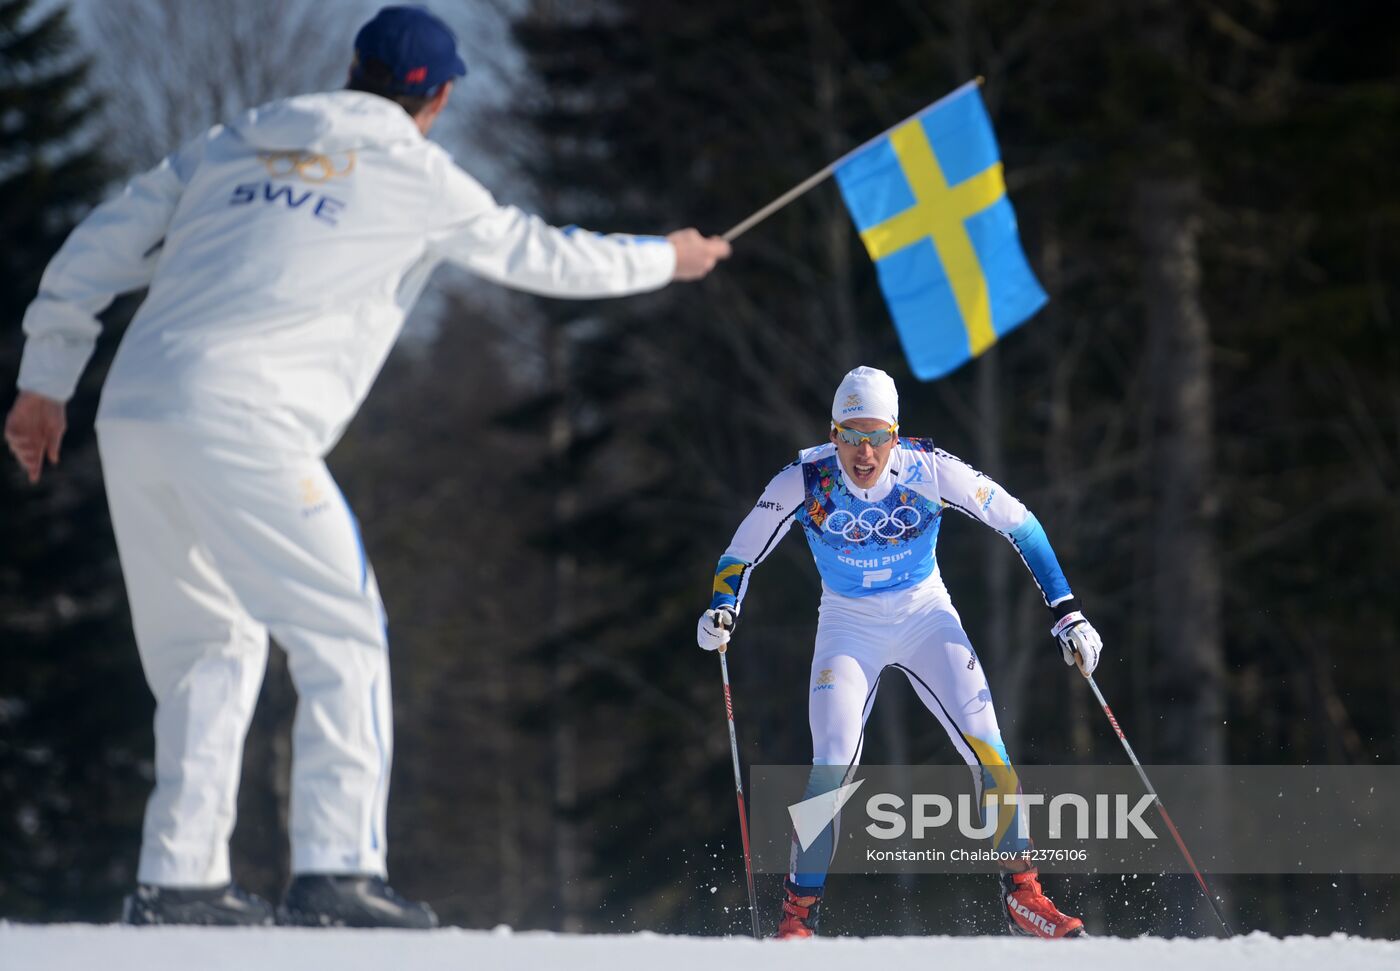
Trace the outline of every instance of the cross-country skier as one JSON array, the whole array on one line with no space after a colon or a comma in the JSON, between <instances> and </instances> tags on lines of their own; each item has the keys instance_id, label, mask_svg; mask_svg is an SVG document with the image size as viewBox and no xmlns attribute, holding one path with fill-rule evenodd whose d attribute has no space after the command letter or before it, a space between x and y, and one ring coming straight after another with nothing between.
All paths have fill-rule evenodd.
<instances>
[{"instance_id":1,"label":"cross-country skier","mask_svg":"<svg viewBox=\"0 0 1400 971\"><path fill-rule=\"evenodd\" d=\"M124 913L130 923L269 923L273 908L232 884L228 856L243 743L264 671L269 632L286 651L297 693L290 808L291 880L276 918L289 924L430 927L437 921L429 906L404 899L385 884L385 818L393 740L385 615L353 516L322 460L359 407L435 265L449 260L493 281L545 295L580 298L632 294L702 277L729 252L728 243L686 229L664 238L560 230L502 204L426 137L465 69L450 29L422 7L385 7L358 32L347 90L298 96L264 105L191 141L86 217L52 260L23 322L27 340L5 439L32 482L59 456L66 408L100 330L96 317L119 293L150 287L105 380L97 427L104 478L141 660L156 703L156 783L146 813L136 889Z\"/></svg>"},{"instance_id":2,"label":"cross-country skier","mask_svg":"<svg viewBox=\"0 0 1400 971\"><path fill-rule=\"evenodd\" d=\"M1021 555L1045 599L1066 664L1077 664L1086 677L1097 667L1101 638L1081 613L1041 525L1025 506L993 481L925 439L899 437L897 392L893 380L881 370L859 366L844 377L833 400L829 443L807 449L773 478L718 562L710 607L699 617L697 641L711 651L730 641L751 573L795 522L803 529L822 579L822 597L809 685L809 715L814 761L805 799L835 789L859 760L865 726L882 672L892 668L904 674L971 769L980 795L1016 785L1001 737L986 677L940 576L934 546L944 510L952 508L1003 533ZM785 882L778 938L812 937L834 846L834 822L803 852L794 838L792 868ZM1041 891L1036 868L1016 858L999 876L1006 919L1012 931L1037 938L1082 935L1082 920L1061 913ZM996 848L1008 854L1022 853L1026 846L1009 817L998 822Z\"/></svg>"}]
</instances>

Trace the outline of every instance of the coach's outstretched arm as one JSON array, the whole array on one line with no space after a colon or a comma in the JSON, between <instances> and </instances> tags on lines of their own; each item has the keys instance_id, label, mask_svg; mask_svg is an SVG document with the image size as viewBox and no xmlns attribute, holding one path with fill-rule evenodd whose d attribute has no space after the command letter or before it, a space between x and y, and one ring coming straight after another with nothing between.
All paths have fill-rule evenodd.
<instances>
[{"instance_id":1,"label":"coach's outstretched arm","mask_svg":"<svg viewBox=\"0 0 1400 971\"><path fill-rule=\"evenodd\" d=\"M205 134L128 183L121 194L99 205L74 228L49 264L41 280L39 292L24 316L25 344L17 383L20 393L5 423L5 440L32 484L39 480L44 460L57 463L66 426L65 408L90 357L101 329L97 317L117 295L147 286L153 278L160 246L189 177L209 136Z\"/></svg>"},{"instance_id":2,"label":"coach's outstretched arm","mask_svg":"<svg viewBox=\"0 0 1400 971\"><path fill-rule=\"evenodd\" d=\"M673 281L699 280L730 254L730 244L717 237L706 237L693 229L678 230L665 237L623 234L604 235L573 227L557 228L513 206L499 204L485 188L442 153L435 177L442 221L430 234L430 244L439 256L498 283L540 295L577 298L620 296L658 289Z\"/></svg>"}]
</instances>

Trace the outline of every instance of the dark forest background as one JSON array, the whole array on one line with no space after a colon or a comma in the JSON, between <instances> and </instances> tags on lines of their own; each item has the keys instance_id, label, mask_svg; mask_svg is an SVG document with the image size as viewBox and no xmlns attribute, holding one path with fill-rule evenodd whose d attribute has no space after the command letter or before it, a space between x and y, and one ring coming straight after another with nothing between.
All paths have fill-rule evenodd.
<instances>
[{"instance_id":1,"label":"dark forest background","mask_svg":"<svg viewBox=\"0 0 1400 971\"><path fill-rule=\"evenodd\" d=\"M655 232L693 223L717 233L827 162L975 75L983 75L1028 255L1052 299L1040 316L946 380L922 386L908 374L866 258L833 186L823 186L750 233L711 280L629 300L583 304L521 297L448 273L330 463L361 520L390 614L398 742L390 820L392 881L462 926L745 934L748 922L716 661L693 646L715 559L770 475L824 435L833 386L856 363L886 367L901 384L904 424L998 478L1038 513L1108 650L1098 678L1144 763L1395 763L1400 756L1400 623L1394 593L1400 537L1400 182L1400 4L1277 0L738 2L524 0L481 7L463 34L467 61L500 67L506 89L460 87L448 144L505 199L592 229ZM135 297L108 311L109 332L73 403L62 465L30 489L11 462L0 469L0 918L111 921L132 881L151 760L151 707L132 640L90 425L103 373ZM73 30L64 4L0 0L0 382L11 389L23 341L18 325L47 259L88 206L201 127L266 98L339 85L356 24L307 2L184 5L173 0L112 0L97 11L100 51ZM1121 762L1123 755L1080 680L1061 663L1033 585L1001 539L966 522L944 531L942 571L989 672L1009 750L1020 763ZM731 661L745 763L804 762L810 755L804 696L819 587L803 543L791 538L755 577ZM276 897L287 876L285 801L294 692L275 651L246 753L233 871L247 888ZM832 877L823 929L831 933L997 933L991 878ZM1238 928L1400 936L1393 877L1215 878ZM1214 923L1187 877L1057 878L1056 902L1112 933L1211 933ZM886 685L872 720L867 762L956 761L940 729L903 684ZM775 920L779 878L759 883L764 922ZM512 42L488 42L470 24L490 21Z\"/></svg>"}]
</instances>

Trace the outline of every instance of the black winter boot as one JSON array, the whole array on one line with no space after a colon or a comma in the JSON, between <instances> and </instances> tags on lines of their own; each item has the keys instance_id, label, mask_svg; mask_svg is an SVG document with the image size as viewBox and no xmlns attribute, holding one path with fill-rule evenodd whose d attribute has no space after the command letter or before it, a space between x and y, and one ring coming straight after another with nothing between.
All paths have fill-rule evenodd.
<instances>
[{"instance_id":1,"label":"black winter boot","mask_svg":"<svg viewBox=\"0 0 1400 971\"><path fill-rule=\"evenodd\" d=\"M428 904L406 900L387 885L382 877L351 874L302 874L294 877L277 912L278 924L299 926L388 927L430 929L439 926L436 915Z\"/></svg>"},{"instance_id":2,"label":"black winter boot","mask_svg":"<svg viewBox=\"0 0 1400 971\"><path fill-rule=\"evenodd\" d=\"M267 901L230 883L225 886L206 888L178 888L139 884L134 893L124 899L122 922L131 925L181 925L248 926L269 925L273 923L273 909Z\"/></svg>"}]
</instances>

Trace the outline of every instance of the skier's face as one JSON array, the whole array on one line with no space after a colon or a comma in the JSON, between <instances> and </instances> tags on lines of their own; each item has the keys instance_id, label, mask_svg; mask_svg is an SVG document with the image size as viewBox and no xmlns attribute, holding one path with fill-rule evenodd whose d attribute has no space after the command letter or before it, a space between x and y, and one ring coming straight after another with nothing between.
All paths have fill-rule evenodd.
<instances>
[{"instance_id":1,"label":"skier's face","mask_svg":"<svg viewBox=\"0 0 1400 971\"><path fill-rule=\"evenodd\" d=\"M897 433L893 433L890 423L874 418L860 418L846 421L840 427L848 433L843 436L834 427L830 434L831 441L835 444L843 469L856 485L866 489L873 486L883 473L892 450L898 442ZM883 431L891 432L883 443L876 446L867 438L855 446L846 439L860 436L850 434L856 432L878 433Z\"/></svg>"}]
</instances>

